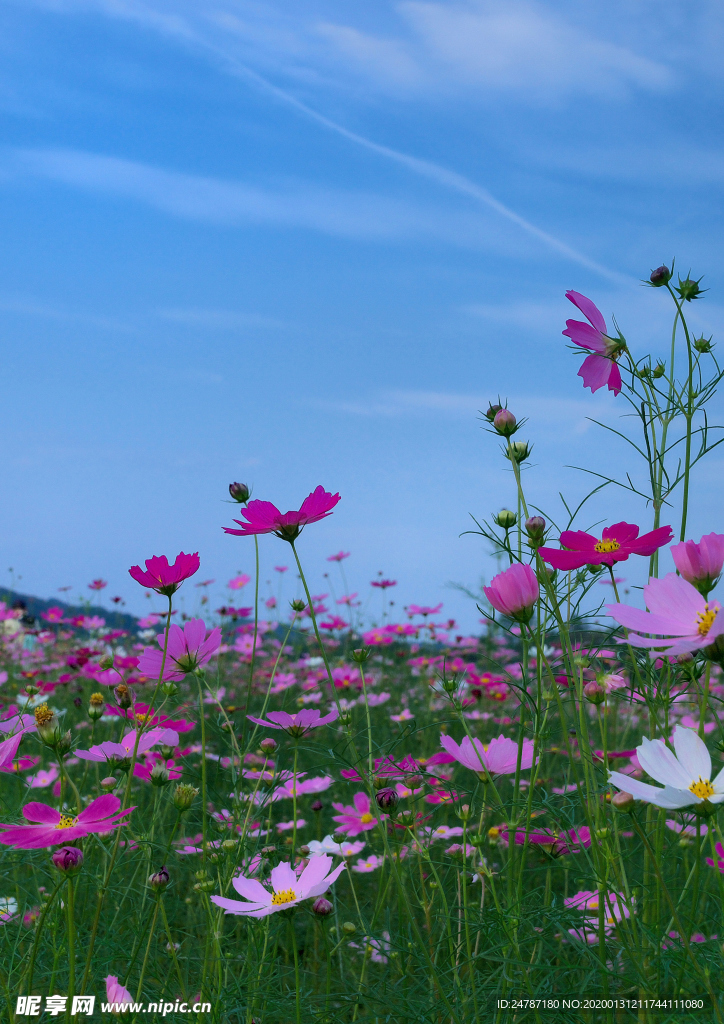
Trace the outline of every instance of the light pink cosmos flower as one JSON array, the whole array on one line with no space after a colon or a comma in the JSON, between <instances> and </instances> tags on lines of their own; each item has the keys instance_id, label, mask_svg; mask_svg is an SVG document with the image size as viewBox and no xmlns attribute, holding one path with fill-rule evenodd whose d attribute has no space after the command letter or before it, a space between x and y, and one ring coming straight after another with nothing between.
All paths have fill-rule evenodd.
<instances>
[{"instance_id":1,"label":"light pink cosmos flower","mask_svg":"<svg viewBox=\"0 0 724 1024\"><path fill-rule=\"evenodd\" d=\"M530 832L526 834L525 830L516 830L513 841L518 845L530 844L543 847L552 857L556 857L589 848L593 842L589 826L584 826L579 829L573 829L559 833L553 830L545 829ZM500 841L507 846L509 833L507 829L502 828L500 832Z\"/></svg>"},{"instance_id":2,"label":"light pink cosmos flower","mask_svg":"<svg viewBox=\"0 0 724 1024\"><path fill-rule=\"evenodd\" d=\"M678 809L693 805L716 805L724 801L724 768L712 779L712 766L710 754L703 741L693 730L675 726L673 737L675 755L661 739L649 740L645 736L637 750L638 760L644 770L654 779L663 785L663 789L639 781L630 776L615 772L609 772L609 782L620 790L631 794L634 798L668 809Z\"/></svg>"},{"instance_id":3,"label":"light pink cosmos flower","mask_svg":"<svg viewBox=\"0 0 724 1024\"><path fill-rule=\"evenodd\" d=\"M337 554L327 557L327 561L333 561L340 562L350 556L350 552L345 552L341 550Z\"/></svg>"},{"instance_id":4,"label":"light pink cosmos flower","mask_svg":"<svg viewBox=\"0 0 724 1024\"><path fill-rule=\"evenodd\" d=\"M56 765L52 765L48 770L41 769L35 774L26 777L26 785L30 788L45 788L54 783L59 776L59 770Z\"/></svg>"},{"instance_id":5,"label":"light pink cosmos flower","mask_svg":"<svg viewBox=\"0 0 724 1024\"><path fill-rule=\"evenodd\" d=\"M410 617L419 615L425 618L430 615L438 614L444 605L440 602L438 605L433 607L429 606L420 606L416 604L412 604L407 607L407 612Z\"/></svg>"},{"instance_id":6,"label":"light pink cosmos flower","mask_svg":"<svg viewBox=\"0 0 724 1024\"><path fill-rule=\"evenodd\" d=\"M233 879L232 884L238 893L244 898L244 902L214 895L209 898L228 913L259 918L295 906L304 900L321 896L337 878L344 869L344 861L331 871L332 858L326 855L310 857L307 865L298 878L290 863L281 863L272 869L270 878L273 893L256 880L242 876Z\"/></svg>"},{"instance_id":7,"label":"light pink cosmos flower","mask_svg":"<svg viewBox=\"0 0 724 1024\"><path fill-rule=\"evenodd\" d=\"M131 730L124 736L120 742L106 741L100 744L92 746L89 750L76 749L76 755L83 760L98 762L117 760L122 761L128 759L132 756L136 740L136 730ZM156 744L161 743L175 748L180 740L177 732L171 729L159 727L154 727L142 734L138 742L137 752L140 756Z\"/></svg>"},{"instance_id":8,"label":"light pink cosmos flower","mask_svg":"<svg viewBox=\"0 0 724 1024\"><path fill-rule=\"evenodd\" d=\"M568 290L565 295L588 319L589 323L571 319L566 321L566 330L561 333L573 341L575 345L594 352L584 360L578 374L583 380L584 388L589 387L594 392L605 385L616 395L620 393L622 385L621 375L616 361L622 350L622 343L608 336L605 320L599 310L591 300L576 291Z\"/></svg>"},{"instance_id":9,"label":"light pink cosmos flower","mask_svg":"<svg viewBox=\"0 0 724 1024\"><path fill-rule=\"evenodd\" d=\"M591 927L595 927L598 921L598 913L600 906L600 895L598 891L584 891L577 892L573 897L564 898L564 906L570 909L577 909L594 912L595 916L591 915L587 919ZM606 929L614 927L619 921L630 916L630 912L625 904L623 896L615 892L609 892L605 894L604 905L604 925Z\"/></svg>"},{"instance_id":10,"label":"light pink cosmos flower","mask_svg":"<svg viewBox=\"0 0 724 1024\"><path fill-rule=\"evenodd\" d=\"M187 579L198 571L200 564L198 553L188 554L181 552L171 567L166 556L153 556L145 561L146 572L137 565L130 568L128 573L140 584L161 594L169 596L177 590L183 581Z\"/></svg>"},{"instance_id":11,"label":"light pink cosmos flower","mask_svg":"<svg viewBox=\"0 0 724 1024\"><path fill-rule=\"evenodd\" d=\"M721 574L724 563L724 535L711 533L702 537L699 543L690 540L673 545L670 550L676 567L683 578L692 584L706 596L716 584Z\"/></svg>"},{"instance_id":12,"label":"light pink cosmos flower","mask_svg":"<svg viewBox=\"0 0 724 1024\"><path fill-rule=\"evenodd\" d=\"M124 819L133 811L135 807L120 812L121 801L113 794L105 794L93 800L77 817L64 814L48 805L31 801L21 810L24 816L32 825L11 825L0 823L0 843L23 849L33 849L56 845L64 845L93 833L107 832L125 823Z\"/></svg>"},{"instance_id":13,"label":"light pink cosmos flower","mask_svg":"<svg viewBox=\"0 0 724 1024\"><path fill-rule=\"evenodd\" d=\"M518 621L526 622L530 620L536 602L540 595L538 580L532 568L528 565L515 563L492 579L489 587L483 587L486 598L497 611Z\"/></svg>"},{"instance_id":14,"label":"light pink cosmos flower","mask_svg":"<svg viewBox=\"0 0 724 1024\"><path fill-rule=\"evenodd\" d=\"M332 807L340 813L331 819L339 824L338 831L343 832L350 836L355 836L375 828L377 824L377 817L372 813L370 800L367 794L363 792L357 792L353 798L353 805L345 805L334 801Z\"/></svg>"},{"instance_id":15,"label":"light pink cosmos flower","mask_svg":"<svg viewBox=\"0 0 724 1024\"><path fill-rule=\"evenodd\" d=\"M347 842L337 843L331 835L327 835L322 841L312 840L307 843L312 854L338 854L346 858L348 858L361 851L366 845L365 841L361 840L353 842Z\"/></svg>"},{"instance_id":16,"label":"light pink cosmos flower","mask_svg":"<svg viewBox=\"0 0 724 1024\"><path fill-rule=\"evenodd\" d=\"M169 628L166 660L163 671L163 680L168 681L180 681L188 674L205 665L218 650L221 643L222 632L219 627L210 630L207 637L206 626L202 619L194 619L186 622L182 628L174 623ZM164 634L158 634L156 638L160 649L146 647L139 660L138 669L139 673L150 678L159 678L163 661Z\"/></svg>"},{"instance_id":17,"label":"light pink cosmos flower","mask_svg":"<svg viewBox=\"0 0 724 1024\"><path fill-rule=\"evenodd\" d=\"M229 581L227 585L230 589L241 589L251 581L251 577L246 574L240 574Z\"/></svg>"},{"instance_id":18,"label":"light pink cosmos flower","mask_svg":"<svg viewBox=\"0 0 724 1024\"><path fill-rule=\"evenodd\" d=\"M365 859L359 859L356 863L352 865L352 870L358 873L370 873L376 870L382 866L384 862L384 856L380 856L373 854Z\"/></svg>"},{"instance_id":19,"label":"light pink cosmos flower","mask_svg":"<svg viewBox=\"0 0 724 1024\"><path fill-rule=\"evenodd\" d=\"M299 510L283 513L269 501L251 500L241 514L246 521L233 520L243 528L239 530L223 527L225 533L242 536L268 533L273 533L281 539L293 542L300 534L305 525L319 521L329 515L340 499L340 495L328 492L320 485L305 499Z\"/></svg>"},{"instance_id":20,"label":"light pink cosmos flower","mask_svg":"<svg viewBox=\"0 0 724 1024\"><path fill-rule=\"evenodd\" d=\"M106 986L106 997L108 1003L116 1004L117 1009L110 1011L114 1013L121 1013L120 1004L129 1004L133 1002L131 994L124 986L120 984L118 977L110 975L105 978Z\"/></svg>"},{"instance_id":21,"label":"light pink cosmos flower","mask_svg":"<svg viewBox=\"0 0 724 1024\"><path fill-rule=\"evenodd\" d=\"M24 733L20 732L13 735L0 743L0 772L11 772L15 770L14 767L18 749Z\"/></svg>"},{"instance_id":22,"label":"light pink cosmos flower","mask_svg":"<svg viewBox=\"0 0 724 1024\"><path fill-rule=\"evenodd\" d=\"M707 602L700 592L690 583L672 572L659 579L653 578L643 589L644 600L649 612L622 604L605 605L607 612L613 619L626 628L660 636L665 639L653 639L642 636L637 632L628 633L627 642L637 647L666 649L666 655L672 656L704 649L712 645L724 631L724 616L718 601Z\"/></svg>"},{"instance_id":23,"label":"light pink cosmos flower","mask_svg":"<svg viewBox=\"0 0 724 1024\"><path fill-rule=\"evenodd\" d=\"M312 729L335 721L338 717L338 712L335 708L323 717L318 709L303 709L293 714L284 711L268 712L266 720L248 716L246 717L257 725L286 731L293 736L301 736Z\"/></svg>"},{"instance_id":24,"label":"light pink cosmos flower","mask_svg":"<svg viewBox=\"0 0 724 1024\"><path fill-rule=\"evenodd\" d=\"M670 526L661 527L640 537L638 526L622 522L603 529L601 540L583 531L564 531L560 536L561 549L542 547L538 552L543 559L555 568L564 571L571 571L587 565L605 565L611 567L617 562L627 560L632 553L648 557L672 539L673 533Z\"/></svg>"},{"instance_id":25,"label":"light pink cosmos flower","mask_svg":"<svg viewBox=\"0 0 724 1024\"><path fill-rule=\"evenodd\" d=\"M478 738L471 739L466 735L459 746L449 735L441 734L441 744L460 764L484 777L488 774L499 775L515 773L518 759L518 743L501 735L491 740L486 748ZM526 738L523 742L521 765L522 770L530 769L533 763L534 742Z\"/></svg>"}]
</instances>

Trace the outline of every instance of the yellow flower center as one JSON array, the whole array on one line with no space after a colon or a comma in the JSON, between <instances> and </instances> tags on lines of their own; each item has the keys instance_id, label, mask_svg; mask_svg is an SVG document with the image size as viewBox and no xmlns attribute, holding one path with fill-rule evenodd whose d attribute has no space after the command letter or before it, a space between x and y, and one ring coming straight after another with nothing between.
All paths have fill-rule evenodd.
<instances>
[{"instance_id":1,"label":"yellow flower center","mask_svg":"<svg viewBox=\"0 0 724 1024\"><path fill-rule=\"evenodd\" d=\"M363 824L367 824L374 821L375 819L373 815L369 813L366 813L361 816L360 821Z\"/></svg>"},{"instance_id":2,"label":"yellow flower center","mask_svg":"<svg viewBox=\"0 0 724 1024\"><path fill-rule=\"evenodd\" d=\"M488 831L488 837L492 840L497 839L500 834L500 829L495 826L491 826Z\"/></svg>"},{"instance_id":3,"label":"yellow flower center","mask_svg":"<svg viewBox=\"0 0 724 1024\"><path fill-rule=\"evenodd\" d=\"M594 549L598 553L610 553L619 550L621 545L617 540L602 540L597 542Z\"/></svg>"},{"instance_id":4,"label":"yellow flower center","mask_svg":"<svg viewBox=\"0 0 724 1024\"><path fill-rule=\"evenodd\" d=\"M49 709L48 704L44 703L35 709L34 715L36 723L36 725L41 726L49 722L53 717L53 712Z\"/></svg>"},{"instance_id":5,"label":"yellow flower center","mask_svg":"<svg viewBox=\"0 0 724 1024\"><path fill-rule=\"evenodd\" d=\"M139 723L144 724L149 721L149 714L136 713L135 718Z\"/></svg>"},{"instance_id":6,"label":"yellow flower center","mask_svg":"<svg viewBox=\"0 0 724 1024\"><path fill-rule=\"evenodd\" d=\"M705 800L712 796L715 791L709 780L702 780L700 776L697 781L693 782L689 787L689 791L693 794L702 799Z\"/></svg>"},{"instance_id":7,"label":"yellow flower center","mask_svg":"<svg viewBox=\"0 0 724 1024\"><path fill-rule=\"evenodd\" d=\"M715 605L710 608L707 603L705 612L697 612L697 623L698 621L697 631L702 637L707 635L719 610L719 606Z\"/></svg>"},{"instance_id":8,"label":"yellow flower center","mask_svg":"<svg viewBox=\"0 0 724 1024\"><path fill-rule=\"evenodd\" d=\"M297 898L295 891L291 889L284 890L274 893L271 901L273 905L280 905L289 903L295 901Z\"/></svg>"},{"instance_id":9,"label":"yellow flower center","mask_svg":"<svg viewBox=\"0 0 724 1024\"><path fill-rule=\"evenodd\" d=\"M71 816L61 814L60 822L56 826L57 829L64 829L74 827L77 823L78 819Z\"/></svg>"}]
</instances>

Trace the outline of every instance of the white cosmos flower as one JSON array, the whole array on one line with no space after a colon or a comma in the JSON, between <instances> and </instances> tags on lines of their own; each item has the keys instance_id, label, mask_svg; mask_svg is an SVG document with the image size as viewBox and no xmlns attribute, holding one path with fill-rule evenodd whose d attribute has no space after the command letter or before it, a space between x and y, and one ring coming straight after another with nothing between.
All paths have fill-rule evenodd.
<instances>
[{"instance_id":1,"label":"white cosmos flower","mask_svg":"<svg viewBox=\"0 0 724 1024\"><path fill-rule=\"evenodd\" d=\"M677 726L673 733L674 754L661 739L650 740L644 737L637 751L637 757L643 769L654 779L663 785L663 789L641 782L615 771L609 772L609 781L620 790L630 793L633 797L666 809L677 809L692 805L717 804L724 801L724 768L713 780L711 758L706 746L695 730Z\"/></svg>"}]
</instances>

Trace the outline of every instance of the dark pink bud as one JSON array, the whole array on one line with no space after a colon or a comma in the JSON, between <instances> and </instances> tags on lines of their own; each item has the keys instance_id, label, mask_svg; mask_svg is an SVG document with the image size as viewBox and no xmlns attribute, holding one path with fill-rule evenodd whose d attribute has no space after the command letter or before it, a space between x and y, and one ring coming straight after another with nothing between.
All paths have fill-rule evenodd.
<instances>
[{"instance_id":1,"label":"dark pink bud","mask_svg":"<svg viewBox=\"0 0 724 1024\"><path fill-rule=\"evenodd\" d=\"M323 802L317 798L310 806L312 811L316 813L321 812L324 806Z\"/></svg>"},{"instance_id":2,"label":"dark pink bud","mask_svg":"<svg viewBox=\"0 0 724 1024\"><path fill-rule=\"evenodd\" d=\"M505 436L511 436L517 429L517 424L516 417L507 409L503 408L496 413L493 420L493 424L496 430L501 434Z\"/></svg>"},{"instance_id":3,"label":"dark pink bud","mask_svg":"<svg viewBox=\"0 0 724 1024\"><path fill-rule=\"evenodd\" d=\"M154 889L159 890L165 889L169 882L170 878L169 874L164 865L159 871L155 872L149 876L148 881L149 886Z\"/></svg>"},{"instance_id":4,"label":"dark pink bud","mask_svg":"<svg viewBox=\"0 0 724 1024\"><path fill-rule=\"evenodd\" d=\"M333 912L333 904L323 897L318 897L312 905L313 912L319 916L325 917Z\"/></svg>"},{"instance_id":5,"label":"dark pink bud","mask_svg":"<svg viewBox=\"0 0 724 1024\"><path fill-rule=\"evenodd\" d=\"M383 810L393 810L397 805L399 801L399 797L396 791L390 788L385 788L378 791L375 796L376 804Z\"/></svg>"},{"instance_id":6,"label":"dark pink bud","mask_svg":"<svg viewBox=\"0 0 724 1024\"><path fill-rule=\"evenodd\" d=\"M233 500L242 504L248 501L251 492L249 487L245 484L237 482L234 482L229 485L229 493Z\"/></svg>"},{"instance_id":7,"label":"dark pink bud","mask_svg":"<svg viewBox=\"0 0 724 1024\"><path fill-rule=\"evenodd\" d=\"M591 681L583 688L583 692L588 701L597 705L603 703L606 698L606 691L595 681Z\"/></svg>"},{"instance_id":8,"label":"dark pink bud","mask_svg":"<svg viewBox=\"0 0 724 1024\"><path fill-rule=\"evenodd\" d=\"M82 852L79 848L71 846L62 847L54 851L51 858L54 865L57 869L67 874L73 874L80 870L84 857Z\"/></svg>"},{"instance_id":9,"label":"dark pink bud","mask_svg":"<svg viewBox=\"0 0 724 1024\"><path fill-rule=\"evenodd\" d=\"M277 744L275 740L271 737L267 737L262 740L260 744L260 748L264 753L269 754L273 753L277 749Z\"/></svg>"}]
</instances>

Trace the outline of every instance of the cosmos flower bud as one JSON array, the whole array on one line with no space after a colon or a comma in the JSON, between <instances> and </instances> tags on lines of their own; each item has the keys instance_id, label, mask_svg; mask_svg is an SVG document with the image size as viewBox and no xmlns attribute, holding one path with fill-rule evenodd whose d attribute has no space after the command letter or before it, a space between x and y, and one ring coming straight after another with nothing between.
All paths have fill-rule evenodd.
<instances>
[{"instance_id":1,"label":"cosmos flower bud","mask_svg":"<svg viewBox=\"0 0 724 1024\"><path fill-rule=\"evenodd\" d=\"M488 409L485 414L486 418L492 423L496 415L503 408L498 404L490 404Z\"/></svg>"},{"instance_id":2,"label":"cosmos flower bud","mask_svg":"<svg viewBox=\"0 0 724 1024\"><path fill-rule=\"evenodd\" d=\"M102 717L104 710L104 699L101 693L98 692L91 695L89 699L88 714L89 718L93 721L95 721Z\"/></svg>"},{"instance_id":3,"label":"cosmos flower bud","mask_svg":"<svg viewBox=\"0 0 724 1024\"><path fill-rule=\"evenodd\" d=\"M318 897L312 905L312 911L317 915L321 917L325 917L332 913L334 908L332 903L323 897Z\"/></svg>"},{"instance_id":4,"label":"cosmos flower bud","mask_svg":"<svg viewBox=\"0 0 724 1024\"><path fill-rule=\"evenodd\" d=\"M693 280L688 277L683 280L679 277L679 282L675 289L679 295L681 299L689 302L698 298L704 291L700 287L701 278L697 280Z\"/></svg>"},{"instance_id":5,"label":"cosmos flower bud","mask_svg":"<svg viewBox=\"0 0 724 1024\"><path fill-rule=\"evenodd\" d=\"M164 865L160 870L151 874L148 879L148 885L156 891L163 891L169 883L170 877Z\"/></svg>"},{"instance_id":6,"label":"cosmos flower bud","mask_svg":"<svg viewBox=\"0 0 724 1024\"><path fill-rule=\"evenodd\" d=\"M99 667L104 671L113 668L114 663L114 659L113 655L109 655L102 658L99 663Z\"/></svg>"},{"instance_id":7,"label":"cosmos flower bud","mask_svg":"<svg viewBox=\"0 0 724 1024\"><path fill-rule=\"evenodd\" d=\"M311 852L309 846L305 845L300 846L298 851L301 857L308 857Z\"/></svg>"},{"instance_id":8,"label":"cosmos flower bud","mask_svg":"<svg viewBox=\"0 0 724 1024\"><path fill-rule=\"evenodd\" d=\"M712 340L711 338L707 339L703 337L694 340L694 346L697 351L701 353L711 353L713 348Z\"/></svg>"},{"instance_id":9,"label":"cosmos flower bud","mask_svg":"<svg viewBox=\"0 0 724 1024\"><path fill-rule=\"evenodd\" d=\"M469 804L461 804L458 810L457 815L462 821L466 821L470 818L471 814L471 809Z\"/></svg>"},{"instance_id":10,"label":"cosmos flower bud","mask_svg":"<svg viewBox=\"0 0 724 1024\"><path fill-rule=\"evenodd\" d=\"M109 776L102 779L100 783L101 788L105 792L110 792L114 789L117 784L117 780L113 776Z\"/></svg>"},{"instance_id":11,"label":"cosmos flower bud","mask_svg":"<svg viewBox=\"0 0 724 1024\"><path fill-rule=\"evenodd\" d=\"M671 272L666 265L662 265L651 272L649 281L653 287L661 287L666 285L671 278Z\"/></svg>"},{"instance_id":12,"label":"cosmos flower bud","mask_svg":"<svg viewBox=\"0 0 724 1024\"><path fill-rule=\"evenodd\" d=\"M418 788L420 786L424 784L424 779L422 775L418 774L414 774L407 777L405 781L407 786L412 789Z\"/></svg>"},{"instance_id":13,"label":"cosmos flower bud","mask_svg":"<svg viewBox=\"0 0 724 1024\"><path fill-rule=\"evenodd\" d=\"M293 599L290 603L292 610L298 613L303 612L306 606L305 602L300 599Z\"/></svg>"},{"instance_id":14,"label":"cosmos flower bud","mask_svg":"<svg viewBox=\"0 0 724 1024\"><path fill-rule=\"evenodd\" d=\"M317 799L310 805L312 812L318 813L322 811L325 806L321 800Z\"/></svg>"},{"instance_id":15,"label":"cosmos flower bud","mask_svg":"<svg viewBox=\"0 0 724 1024\"><path fill-rule=\"evenodd\" d=\"M505 509L493 516L494 523L505 530L511 530L517 523L517 515L512 511Z\"/></svg>"},{"instance_id":16,"label":"cosmos flower bud","mask_svg":"<svg viewBox=\"0 0 724 1024\"><path fill-rule=\"evenodd\" d=\"M474 847L478 847L483 846L486 840L486 837L480 834L474 834L468 838L468 842Z\"/></svg>"},{"instance_id":17,"label":"cosmos flower bud","mask_svg":"<svg viewBox=\"0 0 724 1024\"><path fill-rule=\"evenodd\" d=\"M31 682L26 685L25 690L26 694L31 697L40 692L38 687Z\"/></svg>"},{"instance_id":18,"label":"cosmos flower bud","mask_svg":"<svg viewBox=\"0 0 724 1024\"><path fill-rule=\"evenodd\" d=\"M160 747L161 751L162 757L166 760L170 759L173 755L175 747L165 744Z\"/></svg>"},{"instance_id":19,"label":"cosmos flower bud","mask_svg":"<svg viewBox=\"0 0 724 1024\"><path fill-rule=\"evenodd\" d=\"M65 846L54 851L51 858L54 865L57 869L65 874L70 875L76 874L80 869L83 863L84 857L83 853L79 848L72 846Z\"/></svg>"},{"instance_id":20,"label":"cosmos flower bud","mask_svg":"<svg viewBox=\"0 0 724 1024\"><path fill-rule=\"evenodd\" d=\"M168 680L163 683L161 689L165 696L175 696L178 692L178 687L173 680Z\"/></svg>"},{"instance_id":21,"label":"cosmos flower bud","mask_svg":"<svg viewBox=\"0 0 724 1024\"><path fill-rule=\"evenodd\" d=\"M245 484L237 482L234 482L229 485L229 491L231 498L241 504L245 504L249 499L251 492L249 487Z\"/></svg>"},{"instance_id":22,"label":"cosmos flower bud","mask_svg":"<svg viewBox=\"0 0 724 1024\"><path fill-rule=\"evenodd\" d=\"M62 756L68 752L72 745L72 735L70 730L68 730L61 734L57 740L55 747L57 753Z\"/></svg>"},{"instance_id":23,"label":"cosmos flower bud","mask_svg":"<svg viewBox=\"0 0 724 1024\"><path fill-rule=\"evenodd\" d=\"M391 788L385 788L378 791L374 797L379 808L386 811L395 809L399 801L399 797L396 791Z\"/></svg>"},{"instance_id":24,"label":"cosmos flower bud","mask_svg":"<svg viewBox=\"0 0 724 1024\"><path fill-rule=\"evenodd\" d=\"M544 545L546 527L546 522L544 518L540 516L534 516L527 519L525 525L529 546L536 549Z\"/></svg>"},{"instance_id":25,"label":"cosmos flower bud","mask_svg":"<svg viewBox=\"0 0 724 1024\"><path fill-rule=\"evenodd\" d=\"M115 687L113 691L117 705L123 710L127 710L133 706L133 694L127 685L123 683Z\"/></svg>"},{"instance_id":26,"label":"cosmos flower bud","mask_svg":"<svg viewBox=\"0 0 724 1024\"><path fill-rule=\"evenodd\" d=\"M519 464L528 459L532 450L527 441L510 442L509 448L504 451L505 456L511 460Z\"/></svg>"},{"instance_id":27,"label":"cosmos flower bud","mask_svg":"<svg viewBox=\"0 0 724 1024\"><path fill-rule=\"evenodd\" d=\"M498 433L507 437L512 435L518 428L516 417L507 408L501 408L495 415L493 421L493 425Z\"/></svg>"},{"instance_id":28,"label":"cosmos flower bud","mask_svg":"<svg viewBox=\"0 0 724 1024\"><path fill-rule=\"evenodd\" d=\"M598 705L604 702L606 698L606 690L595 681L591 681L583 688L583 692L587 700L595 705Z\"/></svg>"},{"instance_id":29,"label":"cosmos flower bud","mask_svg":"<svg viewBox=\"0 0 724 1024\"><path fill-rule=\"evenodd\" d=\"M618 811L627 813L632 811L634 806L634 798L632 794L624 791L620 791L611 798L611 805Z\"/></svg>"},{"instance_id":30,"label":"cosmos flower bud","mask_svg":"<svg viewBox=\"0 0 724 1024\"><path fill-rule=\"evenodd\" d=\"M362 664L368 660L371 654L369 647L352 650L351 657L354 662L358 664Z\"/></svg>"},{"instance_id":31,"label":"cosmos flower bud","mask_svg":"<svg viewBox=\"0 0 724 1024\"><path fill-rule=\"evenodd\" d=\"M157 787L165 786L169 783L170 777L168 769L160 764L156 764L151 770L150 775L151 784Z\"/></svg>"},{"instance_id":32,"label":"cosmos flower bud","mask_svg":"<svg viewBox=\"0 0 724 1024\"><path fill-rule=\"evenodd\" d=\"M260 744L260 748L265 754L269 755L273 753L277 748L277 744L275 740L271 737L263 738Z\"/></svg>"},{"instance_id":33,"label":"cosmos flower bud","mask_svg":"<svg viewBox=\"0 0 724 1024\"><path fill-rule=\"evenodd\" d=\"M349 935L353 934L356 930L356 925L353 923L348 921L343 923L342 927L342 931Z\"/></svg>"},{"instance_id":34,"label":"cosmos flower bud","mask_svg":"<svg viewBox=\"0 0 724 1024\"><path fill-rule=\"evenodd\" d=\"M199 793L198 789L189 784L182 783L176 787L173 797L174 806L181 812L189 810Z\"/></svg>"},{"instance_id":35,"label":"cosmos flower bud","mask_svg":"<svg viewBox=\"0 0 724 1024\"><path fill-rule=\"evenodd\" d=\"M659 362L653 370L652 372L652 376L654 379L658 379L664 375L665 371L665 364Z\"/></svg>"}]
</instances>

